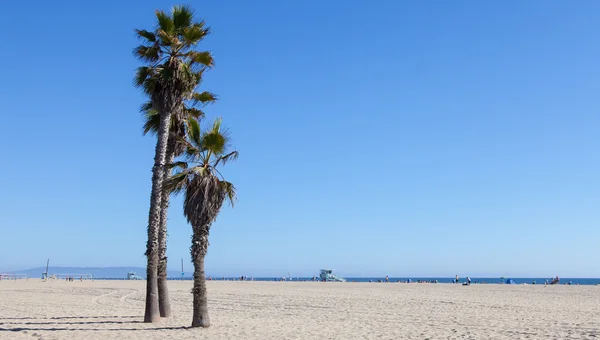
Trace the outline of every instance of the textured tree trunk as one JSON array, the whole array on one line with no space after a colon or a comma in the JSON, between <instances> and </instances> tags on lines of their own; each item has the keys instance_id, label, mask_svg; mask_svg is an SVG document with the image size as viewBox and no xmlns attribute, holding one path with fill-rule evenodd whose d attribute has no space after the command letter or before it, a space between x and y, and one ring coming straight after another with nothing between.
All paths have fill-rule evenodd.
<instances>
[{"instance_id":1,"label":"textured tree trunk","mask_svg":"<svg viewBox=\"0 0 600 340\"><path fill-rule=\"evenodd\" d=\"M191 250L194 267L193 305L193 314L192 327L210 327L210 320L208 315L207 296L204 265L204 261L208 245L208 228L204 226L200 228L193 228L192 245Z\"/></svg>"},{"instance_id":2,"label":"textured tree trunk","mask_svg":"<svg viewBox=\"0 0 600 340\"><path fill-rule=\"evenodd\" d=\"M171 317L171 307L168 290L167 281L167 258L166 254L167 244L167 220L170 197L170 193L164 190L162 194L161 207L160 222L158 234L158 256L159 260L158 267L158 283L159 305L160 317ZM172 164L174 160L174 149L171 144L168 147L166 164ZM163 173L163 181L165 181L169 176L171 172L168 168ZM172 143L171 138L173 137L169 137L169 144Z\"/></svg>"},{"instance_id":3,"label":"textured tree trunk","mask_svg":"<svg viewBox=\"0 0 600 340\"><path fill-rule=\"evenodd\" d=\"M165 165L170 122L172 110L158 110L161 112L159 130L157 134L157 141L155 153L154 165L152 169L152 184L148 228L148 237L146 254L147 258L147 276L146 299L144 322L156 322L160 320L158 297L158 284L157 280L158 268L158 233L160 222L162 195L162 182Z\"/></svg>"}]
</instances>

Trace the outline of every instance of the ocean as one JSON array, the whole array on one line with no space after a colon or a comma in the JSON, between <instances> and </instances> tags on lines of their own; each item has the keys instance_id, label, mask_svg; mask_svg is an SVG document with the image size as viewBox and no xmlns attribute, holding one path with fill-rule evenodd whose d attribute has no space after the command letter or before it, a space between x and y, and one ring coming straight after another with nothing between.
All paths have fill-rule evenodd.
<instances>
[{"instance_id":1,"label":"ocean","mask_svg":"<svg viewBox=\"0 0 600 340\"><path fill-rule=\"evenodd\" d=\"M473 277L471 280L472 284L505 284L507 280L511 279L516 284L543 284L547 281L550 282L552 278L479 278ZM423 282L431 282L437 280L438 283L453 283L454 278L440 277L390 277L389 281L393 283L400 281L404 283L409 279L412 283ZM560 284L585 285L600 285L600 278L560 278ZM385 282L385 277L346 277L347 282L371 282L376 283L379 281ZM277 278L273 277L264 277L254 278L248 277L248 280L259 281L281 281L281 277ZM213 277L210 279L217 281L225 280L230 281L239 280L239 277ZM310 281L312 277L292 277L292 281ZM192 280L192 277L169 277L168 280ZM93 278L96 280L126 280L123 278ZM460 283L465 282L467 278L459 278Z\"/></svg>"}]
</instances>

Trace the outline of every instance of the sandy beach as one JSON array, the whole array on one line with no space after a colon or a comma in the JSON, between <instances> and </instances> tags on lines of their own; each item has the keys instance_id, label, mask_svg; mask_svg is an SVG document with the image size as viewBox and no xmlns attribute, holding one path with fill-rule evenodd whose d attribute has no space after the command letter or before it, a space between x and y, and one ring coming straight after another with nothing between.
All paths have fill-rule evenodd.
<instances>
[{"instance_id":1,"label":"sandy beach","mask_svg":"<svg viewBox=\"0 0 600 340\"><path fill-rule=\"evenodd\" d=\"M448 284L240 282L208 282L209 298L212 326L208 329L190 329L191 315L191 282L170 282L174 316L157 324L142 324L144 301L145 281L127 281L41 282L37 278L26 281L0 281L0 339L258 339L591 339L600 338L600 286L473 285L468 287Z\"/></svg>"}]
</instances>

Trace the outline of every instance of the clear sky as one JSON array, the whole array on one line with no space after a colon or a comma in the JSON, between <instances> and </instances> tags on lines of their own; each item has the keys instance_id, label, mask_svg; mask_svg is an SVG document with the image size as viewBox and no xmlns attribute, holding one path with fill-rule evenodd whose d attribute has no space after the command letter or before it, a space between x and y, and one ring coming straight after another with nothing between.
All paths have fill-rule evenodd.
<instances>
[{"instance_id":1,"label":"clear sky","mask_svg":"<svg viewBox=\"0 0 600 340\"><path fill-rule=\"evenodd\" d=\"M548 276L600 277L600 34L599 1L316 1L212 1L190 3L215 32L200 47L212 50L217 66L207 74L202 88L220 95L220 101L207 109L210 118L222 116L241 158L228 166L224 174L237 185L240 200L234 209L225 206L212 230L207 265L208 275L313 275L326 266L345 276L454 276ZM0 271L43 266L47 257L56 266L143 266L154 140L141 134L142 118L137 109L144 98L131 82L138 63L131 54L137 42L132 29L152 29L155 8L168 9L175 3L163 1L3 1L0 24L2 79L0 83L1 122ZM170 212L168 256L175 271L183 257L189 272L190 228L183 217L181 199L174 199Z\"/></svg>"}]
</instances>

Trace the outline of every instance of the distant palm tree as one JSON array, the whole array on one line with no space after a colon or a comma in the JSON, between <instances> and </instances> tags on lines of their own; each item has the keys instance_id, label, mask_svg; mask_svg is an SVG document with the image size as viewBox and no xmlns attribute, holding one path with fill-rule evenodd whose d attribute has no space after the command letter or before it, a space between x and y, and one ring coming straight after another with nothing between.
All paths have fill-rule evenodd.
<instances>
[{"instance_id":1,"label":"distant palm tree","mask_svg":"<svg viewBox=\"0 0 600 340\"><path fill-rule=\"evenodd\" d=\"M152 176L152 188L151 192L146 255L147 259L147 276L145 322L157 322L160 317L159 311L157 273L158 269L158 233L160 221L163 179L165 169L168 139L172 115L177 113L185 99L193 93L194 88L198 85L205 70L213 66L214 62L210 52L199 52L192 49L195 45L211 32L202 21L194 22L193 11L188 7L174 6L170 15L162 11L156 11L157 25L154 31L136 30L136 34L143 40L143 44L134 49L134 55L147 64L137 69L134 82L136 86L141 87L151 100L152 106L159 114L159 124Z\"/></svg>"},{"instance_id":2,"label":"distant palm tree","mask_svg":"<svg viewBox=\"0 0 600 340\"><path fill-rule=\"evenodd\" d=\"M221 131L221 120L217 119L210 130L200 134L200 127L197 120L190 120L188 124L188 139L182 141L186 146L187 162L175 162L172 167L180 169L166 183L166 188L176 193L184 192L184 214L191 225L193 233L192 238L191 255L194 266L193 309L192 327L208 327L210 323L208 314L204 264L204 260L209 244L208 238L211 225L216 218L225 200L229 200L233 207L236 199L236 190L233 184L224 180L218 168L229 161L234 160L239 156L237 151L228 152L229 138L227 131Z\"/></svg>"},{"instance_id":3,"label":"distant palm tree","mask_svg":"<svg viewBox=\"0 0 600 340\"><path fill-rule=\"evenodd\" d=\"M203 106L216 101L216 95L206 91L201 93L193 93L190 100L183 104L183 109L172 117L167 146L166 159L166 164L172 164L175 158L181 155L184 151L184 147L182 143L178 142L178 138L185 138L186 132L186 126L185 122L190 119L200 119L204 116L204 112L198 108L199 104ZM157 269L159 310L161 317L171 317L171 309L167 283L167 258L166 254L167 244L167 220L170 194L168 190L163 190L161 201L160 223L158 234L158 271ZM149 133L156 135L159 129L160 117L158 111L153 108L151 101L142 105L141 110L145 117L145 121L143 129L143 135ZM167 179L170 175L170 169L166 169L163 173L163 181Z\"/></svg>"}]
</instances>

